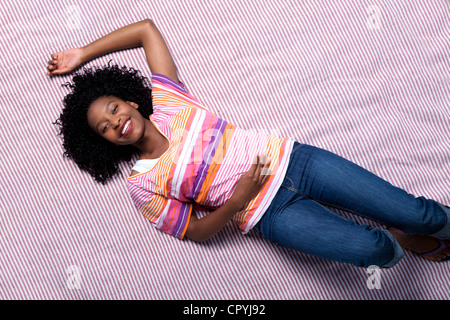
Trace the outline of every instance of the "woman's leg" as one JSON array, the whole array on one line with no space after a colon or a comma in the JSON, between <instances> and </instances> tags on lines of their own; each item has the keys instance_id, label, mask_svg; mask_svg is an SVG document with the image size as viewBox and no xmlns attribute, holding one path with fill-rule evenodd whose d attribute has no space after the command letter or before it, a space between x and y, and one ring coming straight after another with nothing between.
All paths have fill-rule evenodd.
<instances>
[{"instance_id":1,"label":"woman's leg","mask_svg":"<svg viewBox=\"0 0 450 320\"><path fill-rule=\"evenodd\" d=\"M387 267L394 265L404 255L401 247L420 243L422 248L415 247L419 253L431 251L437 248L425 246L439 246L430 240L426 241L418 236L408 238L408 234L431 235L444 239L450 237L449 219L450 209L443 206L432 200L421 197L417 198L403 190L394 186L359 166L328 151L311 146L296 144L291 155L290 164L284 182L272 204L257 227L265 237L284 246L325 258L352 263L358 266L377 265ZM336 215L318 203L335 207L356 213L406 232L390 232L359 225ZM439 254L450 255L448 251Z\"/></svg>"},{"instance_id":2,"label":"woman's leg","mask_svg":"<svg viewBox=\"0 0 450 320\"><path fill-rule=\"evenodd\" d=\"M300 145L291 158L291 172L285 179L288 188L306 197L327 205L356 213L387 225L392 226L409 234L432 235L438 235L442 238L450 237L449 227L447 222L450 211L433 200L422 197L416 197L382 179L361 167L331 152L308 145Z\"/></svg>"},{"instance_id":3,"label":"woman's leg","mask_svg":"<svg viewBox=\"0 0 450 320\"><path fill-rule=\"evenodd\" d=\"M396 241L389 232L378 229L373 229L366 225L359 225L336 214L327 208L312 200L307 199L283 187L277 195L276 200L263 217L258 226L261 233L269 240L281 246L323 258L345 263L350 263L358 267L368 267L374 265L381 267L393 267L403 256L403 251Z\"/></svg>"}]
</instances>

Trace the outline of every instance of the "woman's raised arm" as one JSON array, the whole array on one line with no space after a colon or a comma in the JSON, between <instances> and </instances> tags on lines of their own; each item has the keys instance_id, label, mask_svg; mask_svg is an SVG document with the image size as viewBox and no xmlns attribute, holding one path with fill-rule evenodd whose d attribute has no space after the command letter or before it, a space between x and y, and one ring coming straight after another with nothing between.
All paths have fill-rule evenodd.
<instances>
[{"instance_id":1,"label":"woman's raised arm","mask_svg":"<svg viewBox=\"0 0 450 320\"><path fill-rule=\"evenodd\" d=\"M175 64L167 46L161 34L151 19L146 19L141 21L122 27L83 47L71 49L52 54L52 59L47 63L48 75L56 75L66 73L72 71L82 64L102 55L115 51L120 50L138 47L143 47L151 73L160 73L179 83Z\"/></svg>"}]
</instances>

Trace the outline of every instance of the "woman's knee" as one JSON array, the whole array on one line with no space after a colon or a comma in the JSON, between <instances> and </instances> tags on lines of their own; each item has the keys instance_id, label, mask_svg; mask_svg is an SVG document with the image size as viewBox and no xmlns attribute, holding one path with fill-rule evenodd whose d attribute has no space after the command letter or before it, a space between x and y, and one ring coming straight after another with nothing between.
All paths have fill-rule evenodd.
<instances>
[{"instance_id":1,"label":"woman's knee","mask_svg":"<svg viewBox=\"0 0 450 320\"><path fill-rule=\"evenodd\" d=\"M394 266L403 258L404 254L403 250L396 239L387 231L378 229L373 229L372 231L374 235L374 240L372 245L366 247L366 253L367 253L360 263L360 266L367 268L371 266L375 266L385 268L390 268Z\"/></svg>"}]
</instances>

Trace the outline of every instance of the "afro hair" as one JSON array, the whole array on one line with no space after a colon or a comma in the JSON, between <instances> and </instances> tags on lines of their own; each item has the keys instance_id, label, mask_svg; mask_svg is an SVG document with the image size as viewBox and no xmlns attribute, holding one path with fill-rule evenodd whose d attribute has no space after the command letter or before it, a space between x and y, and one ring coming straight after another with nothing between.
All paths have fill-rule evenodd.
<instances>
[{"instance_id":1,"label":"afro hair","mask_svg":"<svg viewBox=\"0 0 450 320\"><path fill-rule=\"evenodd\" d=\"M153 113L151 85L147 77L142 76L140 71L132 68L120 67L109 63L106 67L85 68L73 76L73 84L69 82L63 85L71 89L71 93L67 94L63 100L64 106L59 118L54 122L59 126L60 134L63 138L64 155L73 160L79 168L88 172L95 180L104 184L120 172L119 165L122 161L128 161L139 151L133 146L117 146L98 135L88 126L87 113L92 102L101 97L108 96L114 96L125 101L130 101L139 105L138 111L147 119Z\"/></svg>"}]
</instances>

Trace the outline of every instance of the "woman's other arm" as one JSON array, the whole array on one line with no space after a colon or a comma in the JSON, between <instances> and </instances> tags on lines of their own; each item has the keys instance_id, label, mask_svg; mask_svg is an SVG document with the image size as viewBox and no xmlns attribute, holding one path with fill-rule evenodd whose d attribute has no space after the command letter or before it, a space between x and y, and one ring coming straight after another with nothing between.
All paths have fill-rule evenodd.
<instances>
[{"instance_id":1,"label":"woman's other arm","mask_svg":"<svg viewBox=\"0 0 450 320\"><path fill-rule=\"evenodd\" d=\"M261 159L257 156L256 163L252 165L249 171L241 177L237 184L232 196L220 207L216 210L205 216L199 219L192 213L189 224L186 231L186 237L195 241L203 241L208 239L219 231L232 219L234 215L245 207L246 203L254 198L264 185L270 176L268 169L270 163L265 156Z\"/></svg>"},{"instance_id":2,"label":"woman's other arm","mask_svg":"<svg viewBox=\"0 0 450 320\"><path fill-rule=\"evenodd\" d=\"M83 47L75 48L52 54L52 59L48 63L48 75L56 75L66 73L72 71L82 64L87 62L95 58L114 51L128 49L138 47L143 47L151 73L159 73L164 75L179 83L175 64L167 46L161 34L151 19L146 19L141 21L122 27Z\"/></svg>"}]
</instances>

